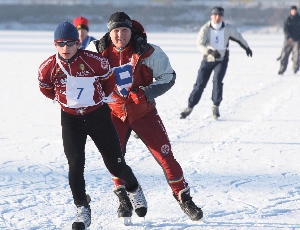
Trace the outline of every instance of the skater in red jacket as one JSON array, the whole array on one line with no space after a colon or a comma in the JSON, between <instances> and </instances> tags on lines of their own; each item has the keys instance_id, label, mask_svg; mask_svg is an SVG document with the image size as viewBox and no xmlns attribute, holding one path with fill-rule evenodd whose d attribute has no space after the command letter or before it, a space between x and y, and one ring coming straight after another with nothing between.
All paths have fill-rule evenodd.
<instances>
[{"instance_id":1,"label":"skater in red jacket","mask_svg":"<svg viewBox=\"0 0 300 230\"><path fill-rule=\"evenodd\" d=\"M62 135L64 150L69 166L69 183L77 210L77 219L73 224L72 229L86 229L91 223L90 197L86 194L84 177L85 155L85 147L87 135L91 137L101 154L107 168L110 173L119 177L125 182L126 194L133 199L137 197L145 198L136 178L131 169L126 163L121 148L117 132L110 116L110 110L108 106L105 102L108 97L113 91L116 83L115 76L106 58L99 54L84 50L79 49L80 45L78 32L75 26L67 20L58 25L54 33L54 44L57 50L57 54L51 56L39 66L38 76L40 91L47 97L58 102L61 107L61 117Z\"/></svg>"},{"instance_id":2,"label":"skater in red jacket","mask_svg":"<svg viewBox=\"0 0 300 230\"><path fill-rule=\"evenodd\" d=\"M173 86L175 82L176 75L170 64L168 57L159 46L149 44L144 29L138 22L133 20L124 12L116 12L109 17L108 24L108 32L99 40L91 42L87 49L96 52L100 53L107 58L116 76L116 86L112 96L113 101L108 103L112 112L111 115L119 135L123 152L126 153L126 146L132 130L138 135L162 168L166 177L168 183L171 188L175 198L185 213L193 220L197 220L201 219L203 215L202 210L195 205L190 194L190 190L184 177L182 169L173 154L166 130L160 117L155 107L155 98L163 94ZM114 191L120 200L119 217L126 216L131 216L131 205L124 190L124 181L120 178L114 175L113 179L115 186ZM134 209L142 206L147 207L146 202L141 199L139 203L131 202Z\"/></svg>"}]
</instances>

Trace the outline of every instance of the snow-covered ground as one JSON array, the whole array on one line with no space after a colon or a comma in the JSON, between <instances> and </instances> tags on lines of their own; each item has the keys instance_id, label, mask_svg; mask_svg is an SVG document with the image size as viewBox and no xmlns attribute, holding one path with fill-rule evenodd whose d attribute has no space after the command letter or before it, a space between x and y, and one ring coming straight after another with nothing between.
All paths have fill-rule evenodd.
<instances>
[{"instance_id":1,"label":"snow-covered ground","mask_svg":"<svg viewBox=\"0 0 300 230\"><path fill-rule=\"evenodd\" d=\"M203 222L193 222L188 219L174 199L164 177L162 170L139 139L131 138L127 148L127 162L133 169L142 186L149 205L148 214L144 220L134 215L132 227L123 227L117 217L118 200L112 191L112 182L100 156L90 138L86 146L87 159L85 172L87 191L91 196L92 220L91 230L98 229L110 230L121 229L181 230L216 229L224 230L233 229L300 229L300 105L300 73L294 76L290 63L284 76L278 76L279 63L276 59L280 53L283 38L282 33L256 33L246 32L244 36L253 51L253 58L248 58L245 52L235 43L230 44L231 54L228 70L224 82L224 98L220 108L221 117L217 122L212 118L211 105L211 94L212 84L210 79L202 99L188 118L184 120L179 119L179 114L187 105L187 99L193 86L202 56L195 47L197 33L148 33L150 42L161 46L169 56L171 63L177 74L177 81L173 88L157 100L157 107L167 129L176 158L180 162L190 186L193 199L204 211ZM33 31L0 31L0 65L1 73L0 96L2 105L0 136L0 229L69 229L74 219L75 211L67 179L68 169L62 146L60 122L60 107L39 93L37 78L37 70L40 63L56 51L53 45L53 33ZM97 38L104 33L94 33Z\"/></svg>"}]
</instances>

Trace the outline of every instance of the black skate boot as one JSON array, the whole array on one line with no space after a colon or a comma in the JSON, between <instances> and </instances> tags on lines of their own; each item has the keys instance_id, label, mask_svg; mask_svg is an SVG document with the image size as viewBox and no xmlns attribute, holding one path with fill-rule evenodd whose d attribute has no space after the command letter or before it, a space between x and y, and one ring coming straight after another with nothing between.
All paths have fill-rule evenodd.
<instances>
[{"instance_id":1,"label":"black skate boot","mask_svg":"<svg viewBox=\"0 0 300 230\"><path fill-rule=\"evenodd\" d=\"M213 115L216 120L220 117L219 106L214 105L212 108L213 114Z\"/></svg>"},{"instance_id":2,"label":"black skate boot","mask_svg":"<svg viewBox=\"0 0 300 230\"><path fill-rule=\"evenodd\" d=\"M188 215L192 221L196 221L200 220L203 216L203 212L202 212L201 208L197 207L192 200L192 198L190 195L190 190L191 189L187 188L183 190L178 194L178 197L174 194L175 199L177 200L181 208L184 212L184 213Z\"/></svg>"},{"instance_id":3,"label":"black skate boot","mask_svg":"<svg viewBox=\"0 0 300 230\"><path fill-rule=\"evenodd\" d=\"M143 217L146 215L147 211L147 203L143 193L142 189L140 185L138 185L138 186L135 190L131 191L128 191L127 189L127 194L136 213L139 217Z\"/></svg>"},{"instance_id":4,"label":"black skate boot","mask_svg":"<svg viewBox=\"0 0 300 230\"><path fill-rule=\"evenodd\" d=\"M120 204L118 210L118 216L119 218L123 218L123 221L125 225L129 225L131 222L132 211L133 209L132 205L128 196L125 189L125 186L119 185L121 186L116 187L113 192L118 196Z\"/></svg>"},{"instance_id":5,"label":"black skate boot","mask_svg":"<svg viewBox=\"0 0 300 230\"><path fill-rule=\"evenodd\" d=\"M299 68L297 68L293 70L294 74L296 74L298 72Z\"/></svg>"},{"instance_id":6,"label":"black skate boot","mask_svg":"<svg viewBox=\"0 0 300 230\"><path fill-rule=\"evenodd\" d=\"M278 75L283 75L284 71L280 71L279 70Z\"/></svg>"},{"instance_id":7,"label":"black skate boot","mask_svg":"<svg viewBox=\"0 0 300 230\"><path fill-rule=\"evenodd\" d=\"M86 200L77 200L74 202L77 208L76 218L77 216L77 218L75 222L73 222L72 226L72 230L84 230L88 228L86 227L89 227L91 223L91 211L90 206L89 204L91 200L89 195L88 194Z\"/></svg>"},{"instance_id":8,"label":"black skate boot","mask_svg":"<svg viewBox=\"0 0 300 230\"><path fill-rule=\"evenodd\" d=\"M189 107L187 107L180 115L180 119L184 119L188 116L189 116L193 109Z\"/></svg>"}]
</instances>

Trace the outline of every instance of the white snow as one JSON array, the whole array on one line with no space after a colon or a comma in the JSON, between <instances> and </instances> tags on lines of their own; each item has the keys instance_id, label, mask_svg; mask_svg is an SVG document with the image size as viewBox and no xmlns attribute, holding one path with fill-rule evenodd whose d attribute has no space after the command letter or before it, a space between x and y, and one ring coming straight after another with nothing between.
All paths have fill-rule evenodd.
<instances>
[{"instance_id":1,"label":"white snow","mask_svg":"<svg viewBox=\"0 0 300 230\"><path fill-rule=\"evenodd\" d=\"M197 33L148 33L149 42L159 45L169 55L171 63L177 74L177 81L172 89L157 99L157 107L167 129L175 156L183 168L185 177L189 183L194 202L204 210L203 222L193 222L183 213L173 197L162 170L140 140L131 136L127 149L127 162L132 168L142 186L149 205L148 213L145 220L134 215L132 226L125 227L117 217L118 200L112 191L113 185L99 153L89 138L86 147L86 164L85 173L87 193L91 195L92 221L91 230L98 229L110 230L121 229L181 230L216 229L300 229L300 155L300 89L300 73L294 76L290 62L286 73L282 76L278 76L279 62L275 60L280 54L283 38L282 32L264 33L244 32L244 36L253 51L253 58L247 57L245 51L235 43L230 44L231 51L229 66L224 82L224 90L223 101L220 108L221 117L217 122L212 118L211 105L211 95L212 83L211 78L200 102L189 117L184 120L179 119L179 114L186 107L189 94L192 89L202 57L195 45ZM4 31L0 32L0 65L1 73L0 96L2 105L0 136L0 229L69 229L75 217L75 208L68 183L68 168L62 145L59 106L39 93L37 77L38 66L49 56L55 53L52 32L24 31ZM99 38L104 33L92 33Z\"/></svg>"}]
</instances>

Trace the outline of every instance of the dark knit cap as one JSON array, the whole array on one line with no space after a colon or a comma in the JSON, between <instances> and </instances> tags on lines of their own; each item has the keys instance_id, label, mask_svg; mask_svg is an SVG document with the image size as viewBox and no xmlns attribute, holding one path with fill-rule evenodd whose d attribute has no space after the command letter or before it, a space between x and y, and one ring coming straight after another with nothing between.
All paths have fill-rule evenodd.
<instances>
[{"instance_id":1,"label":"dark knit cap","mask_svg":"<svg viewBox=\"0 0 300 230\"><path fill-rule=\"evenodd\" d=\"M64 21L59 24L58 25L55 30L54 35L54 39L55 41L60 40L79 40L79 36L77 28L70 22L68 21Z\"/></svg>"},{"instance_id":2,"label":"dark knit cap","mask_svg":"<svg viewBox=\"0 0 300 230\"><path fill-rule=\"evenodd\" d=\"M213 15L217 15L224 16L224 9L221 7L214 7L212 10L211 14Z\"/></svg>"},{"instance_id":3,"label":"dark knit cap","mask_svg":"<svg viewBox=\"0 0 300 230\"><path fill-rule=\"evenodd\" d=\"M297 6L293 5L294 6L291 6L290 10L292 10L293 9L297 11Z\"/></svg>"},{"instance_id":4,"label":"dark knit cap","mask_svg":"<svg viewBox=\"0 0 300 230\"><path fill-rule=\"evenodd\" d=\"M107 25L107 29L108 27L109 32L116 28L121 27L126 27L131 29L132 27L132 23L131 19L126 13L122 12L117 12L113 14L112 14L109 19Z\"/></svg>"}]
</instances>

